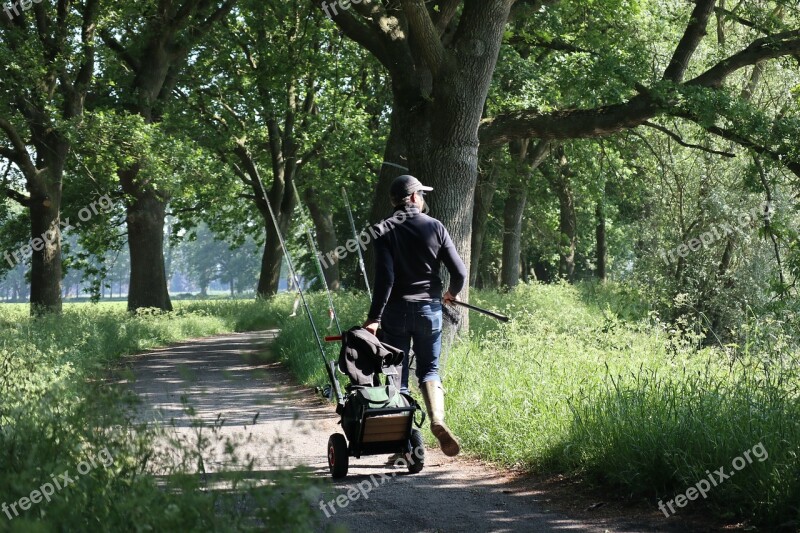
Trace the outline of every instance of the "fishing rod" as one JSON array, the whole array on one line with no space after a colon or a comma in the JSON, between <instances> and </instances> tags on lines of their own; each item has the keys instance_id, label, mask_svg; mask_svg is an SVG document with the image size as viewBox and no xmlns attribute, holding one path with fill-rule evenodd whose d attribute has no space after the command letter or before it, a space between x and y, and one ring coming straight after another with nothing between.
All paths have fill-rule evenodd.
<instances>
[{"instance_id":1,"label":"fishing rod","mask_svg":"<svg viewBox=\"0 0 800 533\"><path fill-rule=\"evenodd\" d=\"M350 223L355 241L359 241L358 235L348 197L345 187L342 187L342 191ZM358 245L357 250L359 261L359 265L363 275L369 298L372 299L372 295L363 257L360 246Z\"/></svg>"},{"instance_id":2,"label":"fishing rod","mask_svg":"<svg viewBox=\"0 0 800 533\"><path fill-rule=\"evenodd\" d=\"M382 165L390 166L408 172L409 168L404 166L389 162L385 161L381 163L383 164Z\"/></svg>"},{"instance_id":3,"label":"fishing rod","mask_svg":"<svg viewBox=\"0 0 800 533\"><path fill-rule=\"evenodd\" d=\"M510 320L508 316L503 315L496 312L481 308L465 302L458 300L451 300L452 303L466 308L486 315L496 319L502 322L507 322Z\"/></svg>"},{"instance_id":4,"label":"fishing rod","mask_svg":"<svg viewBox=\"0 0 800 533\"><path fill-rule=\"evenodd\" d=\"M335 361L328 361L321 339L313 318L311 311L300 283L293 262L289 253L283 236L279 228L278 222L262 181L261 181L259 172L255 172L255 178L260 188L264 200L268 208L281 247L287 262L288 268L296 286L311 326L318 347L326 369L331 386L335 394L338 404L343 404L343 396L337 379L335 373Z\"/></svg>"},{"instance_id":5,"label":"fishing rod","mask_svg":"<svg viewBox=\"0 0 800 533\"><path fill-rule=\"evenodd\" d=\"M325 275L321 262L319 252L309 227L306 223L306 213L304 208L295 183L292 180L292 185L298 204L301 214L302 221L301 223L306 232L307 238L313 254L319 275L327 295L329 305L329 309L333 321L335 321L337 329L341 335L342 331L333 301L331 292L328 284Z\"/></svg>"}]
</instances>

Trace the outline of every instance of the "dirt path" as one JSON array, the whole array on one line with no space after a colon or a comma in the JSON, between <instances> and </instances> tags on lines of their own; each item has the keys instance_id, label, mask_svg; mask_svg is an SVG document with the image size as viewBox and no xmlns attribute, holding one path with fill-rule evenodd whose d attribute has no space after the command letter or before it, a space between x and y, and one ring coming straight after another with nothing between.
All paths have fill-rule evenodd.
<instances>
[{"instance_id":1,"label":"dirt path","mask_svg":"<svg viewBox=\"0 0 800 533\"><path fill-rule=\"evenodd\" d=\"M206 473L232 461L222 453L225 439L238 440L240 460L249 454L257 459L257 469L266 470L302 464L309 466L318 477L330 480L325 453L328 436L339 429L333 407L316 398L310 390L296 385L287 371L278 364L264 362L263 354L276 331L229 335L195 340L128 359L136 379L131 386L143 400L140 417L171 422L175 436L191 443L197 436L184 405L190 405L196 418L220 427L212 441L212 459L205 462ZM425 469L417 476L383 463L387 457L375 456L352 459L348 478L332 484L316 505L322 519L322 531L341 524L353 531L453 532L508 531L543 532L560 531L683 531L687 530L657 516L643 520L639 512L637 518L586 518L586 513L550 510L558 497L544 492L539 484L460 458L452 459L428 448Z\"/></svg>"}]
</instances>

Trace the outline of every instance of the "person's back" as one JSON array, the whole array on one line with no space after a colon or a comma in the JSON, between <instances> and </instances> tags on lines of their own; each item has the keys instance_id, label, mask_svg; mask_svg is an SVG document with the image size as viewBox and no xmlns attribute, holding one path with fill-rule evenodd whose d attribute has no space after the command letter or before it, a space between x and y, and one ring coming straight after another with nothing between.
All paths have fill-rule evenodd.
<instances>
[{"instance_id":1,"label":"person's back","mask_svg":"<svg viewBox=\"0 0 800 533\"><path fill-rule=\"evenodd\" d=\"M431 420L431 428L446 455L456 455L460 448L455 438L444 423L444 400L439 371L439 358L441 350L442 302L450 303L463 288L467 273L447 231L439 221L420 212L424 205L424 193L433 189L423 186L415 177L406 175L396 178L391 187L391 197L395 213L377 226L378 237L374 241L376 272L372 303L364 327L375 334L379 323L383 332L383 341L402 350L407 355L413 345L417 361L416 372ZM451 275L448 291L442 296L442 281L438 273L442 263ZM402 390L408 392L408 356L403 361Z\"/></svg>"},{"instance_id":2,"label":"person's back","mask_svg":"<svg viewBox=\"0 0 800 533\"><path fill-rule=\"evenodd\" d=\"M466 274L465 268L454 247L451 238L441 222L423 213L414 204L407 204L398 209L393 215L378 225L379 236L375 241L376 263L381 267L376 269L375 284L375 294L369 316L379 319L381 314L378 307L383 307L387 302L404 301L439 301L442 297L442 281L439 274L442 262L451 274L451 286L457 293L463 286Z\"/></svg>"}]
</instances>

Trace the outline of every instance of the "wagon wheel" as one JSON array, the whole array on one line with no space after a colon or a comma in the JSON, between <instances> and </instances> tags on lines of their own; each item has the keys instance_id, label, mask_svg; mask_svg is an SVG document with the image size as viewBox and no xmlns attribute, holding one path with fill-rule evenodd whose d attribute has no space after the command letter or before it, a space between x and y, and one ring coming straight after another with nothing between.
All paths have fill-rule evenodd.
<instances>
[{"instance_id":1,"label":"wagon wheel","mask_svg":"<svg viewBox=\"0 0 800 533\"><path fill-rule=\"evenodd\" d=\"M347 475L349 463L349 453L346 438L342 435L337 433L331 435L328 442L328 463L331 474L334 479L342 478Z\"/></svg>"}]
</instances>

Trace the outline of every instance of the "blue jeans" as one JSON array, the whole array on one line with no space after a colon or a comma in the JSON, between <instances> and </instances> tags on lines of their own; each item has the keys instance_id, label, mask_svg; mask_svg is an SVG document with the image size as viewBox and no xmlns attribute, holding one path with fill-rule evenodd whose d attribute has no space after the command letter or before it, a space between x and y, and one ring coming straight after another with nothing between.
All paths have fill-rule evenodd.
<instances>
[{"instance_id":1,"label":"blue jeans","mask_svg":"<svg viewBox=\"0 0 800 533\"><path fill-rule=\"evenodd\" d=\"M413 347L416 359L416 374L420 384L430 381L440 381L439 372L439 359L441 351L442 321L442 305L439 301L423 302L409 302L402 301L388 303L384 310L381 321L381 327L383 331L383 342L403 350L406 355L403 362L401 390L408 393L409 367L409 359L408 355L413 342Z\"/></svg>"}]
</instances>

